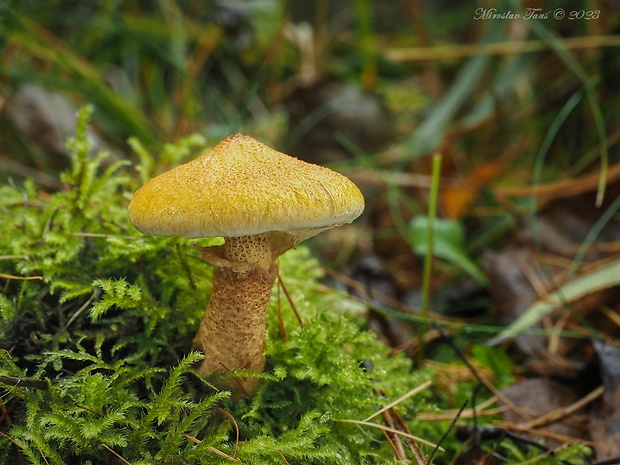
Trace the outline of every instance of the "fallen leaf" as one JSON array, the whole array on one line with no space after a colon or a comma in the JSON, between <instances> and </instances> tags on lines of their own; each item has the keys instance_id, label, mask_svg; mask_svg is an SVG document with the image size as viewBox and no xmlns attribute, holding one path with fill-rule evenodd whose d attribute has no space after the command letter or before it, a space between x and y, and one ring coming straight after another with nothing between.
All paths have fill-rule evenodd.
<instances>
[{"instance_id":1,"label":"fallen leaf","mask_svg":"<svg viewBox=\"0 0 620 465\"><path fill-rule=\"evenodd\" d=\"M442 207L442 211L446 218L453 219L459 219L463 217L478 197L482 189L492 180L496 178L501 168L501 164L496 161L489 161L479 165L462 179L459 179L459 185L442 185L439 196Z\"/></svg>"}]
</instances>

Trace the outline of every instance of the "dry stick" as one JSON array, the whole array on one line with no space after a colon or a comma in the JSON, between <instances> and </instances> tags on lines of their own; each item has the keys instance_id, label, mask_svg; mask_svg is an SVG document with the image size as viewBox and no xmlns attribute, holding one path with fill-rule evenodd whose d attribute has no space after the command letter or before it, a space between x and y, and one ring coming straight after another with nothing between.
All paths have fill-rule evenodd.
<instances>
[{"instance_id":1,"label":"dry stick","mask_svg":"<svg viewBox=\"0 0 620 465\"><path fill-rule=\"evenodd\" d=\"M12 425L12 421L9 414L9 410L4 403L0 403L0 411L2 414L0 417L0 423L2 422L6 423L6 426L10 428Z\"/></svg>"},{"instance_id":2,"label":"dry stick","mask_svg":"<svg viewBox=\"0 0 620 465\"><path fill-rule=\"evenodd\" d=\"M402 450L402 444L399 439L398 436L394 435L394 437L393 437L385 431L382 430L382 433L393 451L393 452L397 459L402 456L404 460L404 450ZM398 447L395 441L395 440L398 440Z\"/></svg>"},{"instance_id":3,"label":"dry stick","mask_svg":"<svg viewBox=\"0 0 620 465\"><path fill-rule=\"evenodd\" d=\"M96 289L87 300L70 318L62 329L58 334L65 332L68 328L79 316L83 311L87 309L90 305L101 293L101 289Z\"/></svg>"},{"instance_id":4,"label":"dry stick","mask_svg":"<svg viewBox=\"0 0 620 465\"><path fill-rule=\"evenodd\" d=\"M405 460L406 458L404 447L400 438L397 434L382 430L383 435L387 440L395 455L398 460ZM365 421L368 421L380 413L385 421L387 427L396 430L396 425L394 424L393 417L397 412L390 407L394 405L392 402L391 406L381 409L377 412L366 419ZM375 387L374 392L377 397L385 397L385 392ZM374 421L379 424L377 420Z\"/></svg>"},{"instance_id":5,"label":"dry stick","mask_svg":"<svg viewBox=\"0 0 620 465\"><path fill-rule=\"evenodd\" d=\"M537 429L526 431L516 428L514 424L503 422L499 422L499 426L493 428L501 432L505 436L518 442L525 442L530 440L522 437L509 430L511 429L518 432L525 432L533 436L552 439L562 443L579 443L591 447L592 447L596 444L591 441L587 441L581 438L577 438L570 436L555 433L551 431L542 429ZM544 446L540 448L547 450ZM540 446L540 442L536 443Z\"/></svg>"},{"instance_id":6,"label":"dry stick","mask_svg":"<svg viewBox=\"0 0 620 465\"><path fill-rule=\"evenodd\" d=\"M26 260L29 258L28 255L0 255L0 260L11 260L15 259Z\"/></svg>"},{"instance_id":7,"label":"dry stick","mask_svg":"<svg viewBox=\"0 0 620 465\"><path fill-rule=\"evenodd\" d=\"M290 304L295 315L301 328L305 330L305 326L301 318L291 297L278 271L277 274L278 281L282 288L289 303Z\"/></svg>"},{"instance_id":8,"label":"dry stick","mask_svg":"<svg viewBox=\"0 0 620 465\"><path fill-rule=\"evenodd\" d=\"M0 376L0 383L16 387L19 386L44 390L48 389L48 385L47 381L34 378L24 378L5 376Z\"/></svg>"},{"instance_id":9,"label":"dry stick","mask_svg":"<svg viewBox=\"0 0 620 465\"><path fill-rule=\"evenodd\" d=\"M401 431L410 436L405 436L406 442L419 465L424 465L426 462L420 449L412 438L411 433L399 413L393 407L416 394L431 386L433 382L429 380L421 385L411 390L389 404L385 406L364 420L366 422L374 418L378 415L382 415L387 427L395 431ZM398 460L405 460L406 456L402 442L399 435L388 430L382 430ZM379 389L374 389L375 394L379 397L385 397L385 393Z\"/></svg>"},{"instance_id":10,"label":"dry stick","mask_svg":"<svg viewBox=\"0 0 620 465\"><path fill-rule=\"evenodd\" d=\"M401 436L410 438L414 440L422 443L431 447L437 447L438 445L432 442L419 437L409 433L393 428L392 428L375 423L362 421L358 420L348 419L340 419L335 421L346 423L351 423L366 426L377 428L381 430L389 432L394 433ZM440 447L439 446L439 450L444 451L446 450Z\"/></svg>"},{"instance_id":11,"label":"dry stick","mask_svg":"<svg viewBox=\"0 0 620 465\"><path fill-rule=\"evenodd\" d=\"M494 188L494 195L501 201L505 201L510 197L525 197L534 196L546 202L569 196L575 196L590 191L597 186L599 174L595 172L583 175L570 179L564 179L544 184L539 184L532 186L502 186ZM614 182L620 178L620 163L616 163L609 168L608 175L608 183Z\"/></svg>"},{"instance_id":12,"label":"dry stick","mask_svg":"<svg viewBox=\"0 0 620 465\"><path fill-rule=\"evenodd\" d=\"M600 386L582 398L568 406L559 408L524 424L519 426L519 429L528 430L554 423L580 409L586 405L592 402L602 395L604 391L604 386Z\"/></svg>"},{"instance_id":13,"label":"dry stick","mask_svg":"<svg viewBox=\"0 0 620 465\"><path fill-rule=\"evenodd\" d=\"M240 433L238 425L232 414L231 414L222 408L218 408L218 411L223 414L233 423L236 433L236 437L234 453L233 454L234 458L237 458L237 454L239 445Z\"/></svg>"},{"instance_id":14,"label":"dry stick","mask_svg":"<svg viewBox=\"0 0 620 465\"><path fill-rule=\"evenodd\" d=\"M461 408L457 409L445 410L440 413L428 413L422 412L417 415L416 418L423 421L435 421L452 420L460 411L460 418L471 418L473 415L472 409L461 410ZM498 401L494 396L484 401L477 405L477 413L478 417L485 416L495 416L506 411L507 407L486 408Z\"/></svg>"},{"instance_id":15,"label":"dry stick","mask_svg":"<svg viewBox=\"0 0 620 465\"><path fill-rule=\"evenodd\" d=\"M390 409L400 403L418 393L431 386L433 383L429 380L417 387L412 389L408 392L394 401L387 405L382 408L364 420L364 421L368 421L387 410Z\"/></svg>"},{"instance_id":16,"label":"dry stick","mask_svg":"<svg viewBox=\"0 0 620 465\"><path fill-rule=\"evenodd\" d=\"M12 275L10 274L0 273L0 278L10 279L15 280L41 280L44 278L41 276L25 276L27 277L21 276Z\"/></svg>"},{"instance_id":17,"label":"dry stick","mask_svg":"<svg viewBox=\"0 0 620 465\"><path fill-rule=\"evenodd\" d=\"M538 419L531 420L521 427L512 426L512 429L531 431L534 427L543 426L558 420L598 398L603 392L603 387L599 387L583 398L566 408L558 409ZM478 390L484 386L497 396L500 394L494 387L487 384L477 373L475 369L447 336L439 325L435 325L444 339L453 349L471 371L479 382L472 395L473 409L473 419L474 423L473 428L475 432L479 430L475 408L475 399ZM520 437L516 437L507 431L503 430L504 434L508 437L514 439L523 440ZM474 440L479 441L478 432ZM516 407L516 411L521 410ZM500 397L503 402L503 396Z\"/></svg>"},{"instance_id":18,"label":"dry stick","mask_svg":"<svg viewBox=\"0 0 620 465\"><path fill-rule=\"evenodd\" d=\"M515 405L507 399L493 386L477 374L477 371L460 350L437 323L433 323L433 325L439 332L446 343L454 350L457 355L465 364L479 382L472 392L472 414L474 437L474 443L477 445L479 441L479 434L478 419L476 411L476 399L478 392L482 387L486 387L488 389L499 399L508 401L509 405ZM458 420L461 412L459 412L449 429L452 429Z\"/></svg>"},{"instance_id":19,"label":"dry stick","mask_svg":"<svg viewBox=\"0 0 620 465\"><path fill-rule=\"evenodd\" d=\"M607 307L603 307L600 311L615 324L615 325L620 327L620 315L613 310Z\"/></svg>"},{"instance_id":20,"label":"dry stick","mask_svg":"<svg viewBox=\"0 0 620 465\"><path fill-rule=\"evenodd\" d=\"M388 431L382 430L382 432L387 439L395 455L398 460L405 460L406 456L403 444L398 435L394 433L389 433ZM382 415L387 427L396 430L396 426L391 415L392 411L382 413ZM376 419L377 424L379 424Z\"/></svg>"},{"instance_id":21,"label":"dry stick","mask_svg":"<svg viewBox=\"0 0 620 465\"><path fill-rule=\"evenodd\" d=\"M97 411L89 407L78 404L74 404L79 408L85 410L94 414L100 417L104 417L105 416L104 413Z\"/></svg>"},{"instance_id":22,"label":"dry stick","mask_svg":"<svg viewBox=\"0 0 620 465\"><path fill-rule=\"evenodd\" d=\"M212 453L227 460L238 463L244 463L236 457L232 457L221 451L211 446L207 446L207 450ZM201 444L204 442L186 433L185 436L188 440L196 444Z\"/></svg>"},{"instance_id":23,"label":"dry stick","mask_svg":"<svg viewBox=\"0 0 620 465\"><path fill-rule=\"evenodd\" d=\"M459 419L461 414L465 408L468 402L465 401L457 414L453 419L449 426L440 439L438 443L431 453L426 464L430 465L437 451L437 450L441 450L441 443L446 439L449 434L454 428Z\"/></svg>"},{"instance_id":24,"label":"dry stick","mask_svg":"<svg viewBox=\"0 0 620 465\"><path fill-rule=\"evenodd\" d=\"M103 443L102 442L102 447L103 447L114 455L120 460L127 465L131 465L131 463L124 458L110 447Z\"/></svg>"},{"instance_id":25,"label":"dry stick","mask_svg":"<svg viewBox=\"0 0 620 465\"><path fill-rule=\"evenodd\" d=\"M406 400L427 388L431 386L433 382L429 380L412 389L408 392L404 394L394 401L374 413L363 421L369 421L378 415L379 415ZM382 394L381 392L376 394Z\"/></svg>"},{"instance_id":26,"label":"dry stick","mask_svg":"<svg viewBox=\"0 0 620 465\"><path fill-rule=\"evenodd\" d=\"M456 345L452 341L448 334L437 323L433 323L433 325L439 332L441 336L455 352L464 363L478 381L483 385L499 400L523 417L529 420L532 418L529 415L525 414L522 409L517 406L486 379L480 376L475 369ZM472 397L472 418L477 425L475 397Z\"/></svg>"},{"instance_id":27,"label":"dry stick","mask_svg":"<svg viewBox=\"0 0 620 465\"><path fill-rule=\"evenodd\" d=\"M600 386L579 400L568 406L556 409L538 418L522 424L504 423L498 428L493 428L505 436L513 440L537 446L543 450L547 450L547 448L534 441L515 435L510 431L527 432L539 436L552 438L564 442L574 442L578 440L569 436L557 434L549 431L536 429L556 422L582 408L600 397L604 391L604 387Z\"/></svg>"},{"instance_id":28,"label":"dry stick","mask_svg":"<svg viewBox=\"0 0 620 465\"><path fill-rule=\"evenodd\" d=\"M453 342L444 331L438 324L432 323L446 343L453 349L458 357L464 362L467 367L478 381L477 385L474 389L472 393L472 411L473 415L472 418L474 425L477 430L478 421L475 408L476 406L476 397L479 390L485 385L482 379L483 378L478 375L477 371L456 345ZM459 414L460 417L460 411Z\"/></svg>"},{"instance_id":29,"label":"dry stick","mask_svg":"<svg viewBox=\"0 0 620 465\"><path fill-rule=\"evenodd\" d=\"M286 459L282 453L283 452L278 451L278 453L286 465L290 465L290 464Z\"/></svg>"},{"instance_id":30,"label":"dry stick","mask_svg":"<svg viewBox=\"0 0 620 465\"><path fill-rule=\"evenodd\" d=\"M38 446L37 445L37 449L41 455L41 456L46 464L49 465L50 465L48 461L42 451L40 447Z\"/></svg>"},{"instance_id":31,"label":"dry stick","mask_svg":"<svg viewBox=\"0 0 620 465\"><path fill-rule=\"evenodd\" d=\"M425 465L430 462L426 461L422 452L417 444L409 437L405 436L405 440L410 449L419 465ZM398 412L392 409L390 412L395 418L399 429L409 434L411 434L409 429ZM438 449L436 447L434 450Z\"/></svg>"},{"instance_id":32,"label":"dry stick","mask_svg":"<svg viewBox=\"0 0 620 465\"><path fill-rule=\"evenodd\" d=\"M16 441L6 434L1 431L0 432L0 436L1 436L13 443L15 446L21 449L21 447Z\"/></svg>"},{"instance_id":33,"label":"dry stick","mask_svg":"<svg viewBox=\"0 0 620 465\"><path fill-rule=\"evenodd\" d=\"M281 283L279 276L278 275L277 297L278 304L277 309L278 307L278 319L280 328L283 338L284 342L288 341L288 339L283 317L281 301L280 295Z\"/></svg>"},{"instance_id":34,"label":"dry stick","mask_svg":"<svg viewBox=\"0 0 620 465\"><path fill-rule=\"evenodd\" d=\"M553 450L548 448L535 440L527 437L520 436L500 427L490 427L485 425L478 427L477 433L479 439L497 439L508 438L518 444L528 445L536 448L548 454L553 452ZM459 430L469 436L473 436L473 428L467 427L463 427Z\"/></svg>"}]
</instances>

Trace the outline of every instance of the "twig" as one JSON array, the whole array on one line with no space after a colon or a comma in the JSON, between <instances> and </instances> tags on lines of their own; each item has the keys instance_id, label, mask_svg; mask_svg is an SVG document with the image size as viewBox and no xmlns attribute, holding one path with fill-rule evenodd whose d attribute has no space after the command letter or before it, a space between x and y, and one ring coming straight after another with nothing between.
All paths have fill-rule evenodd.
<instances>
[{"instance_id":1,"label":"twig","mask_svg":"<svg viewBox=\"0 0 620 465\"><path fill-rule=\"evenodd\" d=\"M301 328L304 330L305 326L287 289L278 271L277 275L278 281L280 285L281 285L287 299L296 317Z\"/></svg>"},{"instance_id":2,"label":"twig","mask_svg":"<svg viewBox=\"0 0 620 465\"><path fill-rule=\"evenodd\" d=\"M523 428L523 430L529 430L554 423L582 408L586 405L592 402L601 396L604 392L604 386L599 386L587 395L575 402L565 407L559 408L524 424L519 426L519 429Z\"/></svg>"},{"instance_id":3,"label":"twig","mask_svg":"<svg viewBox=\"0 0 620 465\"><path fill-rule=\"evenodd\" d=\"M436 453L440 448L441 443L446 439L449 434L454 428L459 419L467 404L467 401L465 401L459 410L456 416L454 417L449 426L440 439L439 443L437 445L433 450L426 463L430 465Z\"/></svg>"},{"instance_id":4,"label":"twig","mask_svg":"<svg viewBox=\"0 0 620 465\"><path fill-rule=\"evenodd\" d=\"M104 413L98 411L86 406L78 404L76 404L77 407L92 413L100 417L104 417L105 416Z\"/></svg>"},{"instance_id":5,"label":"twig","mask_svg":"<svg viewBox=\"0 0 620 465\"><path fill-rule=\"evenodd\" d=\"M288 338L283 316L282 309L280 294L280 291L281 287L279 284L277 287L278 317L279 324L283 339L285 342L288 341Z\"/></svg>"},{"instance_id":6,"label":"twig","mask_svg":"<svg viewBox=\"0 0 620 465\"><path fill-rule=\"evenodd\" d=\"M431 386L433 384L430 380L411 390L399 398L387 405L382 408L367 418L363 421L368 421L387 410L391 408Z\"/></svg>"},{"instance_id":7,"label":"twig","mask_svg":"<svg viewBox=\"0 0 620 465\"><path fill-rule=\"evenodd\" d=\"M120 460L127 465L131 465L131 463L111 448L105 444L102 443L101 445L107 450L115 456Z\"/></svg>"},{"instance_id":8,"label":"twig","mask_svg":"<svg viewBox=\"0 0 620 465\"><path fill-rule=\"evenodd\" d=\"M9 414L9 410L4 403L0 403L0 411L2 414L0 417L0 422L4 422L9 428L12 426L12 422L11 418Z\"/></svg>"},{"instance_id":9,"label":"twig","mask_svg":"<svg viewBox=\"0 0 620 465\"><path fill-rule=\"evenodd\" d=\"M48 389L48 385L47 381L34 378L24 377L24 378L5 376L0 376L0 383L11 386L18 387L18 386L27 387L43 390Z\"/></svg>"},{"instance_id":10,"label":"twig","mask_svg":"<svg viewBox=\"0 0 620 465\"><path fill-rule=\"evenodd\" d=\"M426 412L422 412L417 415L416 418L423 421L439 421L452 420L459 413L461 419L472 418L474 414L472 409L461 410L461 408L457 409L445 410L439 413ZM497 398L492 397L480 403L476 408L479 411L476 413L478 417L485 416L495 416L507 410L506 406L486 409L488 407L497 402Z\"/></svg>"},{"instance_id":11,"label":"twig","mask_svg":"<svg viewBox=\"0 0 620 465\"><path fill-rule=\"evenodd\" d=\"M213 453L218 456L230 461L238 463L244 463L236 457L232 457L221 451L211 446L207 446L208 451ZM188 434L185 434L185 437L192 442L196 444L201 444L204 442Z\"/></svg>"},{"instance_id":12,"label":"twig","mask_svg":"<svg viewBox=\"0 0 620 465\"><path fill-rule=\"evenodd\" d=\"M237 423L233 416L228 412L222 408L218 408L219 412L226 416L233 424L236 432L236 437L234 453L233 454L234 458L237 458L237 454L240 441L240 431Z\"/></svg>"},{"instance_id":13,"label":"twig","mask_svg":"<svg viewBox=\"0 0 620 465\"><path fill-rule=\"evenodd\" d=\"M37 449L41 455L46 465L50 465L47 459L43 453L43 452L39 446L37 446Z\"/></svg>"},{"instance_id":14,"label":"twig","mask_svg":"<svg viewBox=\"0 0 620 465\"><path fill-rule=\"evenodd\" d=\"M533 40L525 42L501 42L490 44L475 44L406 48L398 48L388 49L385 55L391 60L399 62L411 62L425 60L443 60L469 57L475 55L508 55L543 51L550 48L545 41ZM620 45L620 40L617 36L602 35L598 36L557 39L559 44L566 49L571 49L609 47Z\"/></svg>"},{"instance_id":15,"label":"twig","mask_svg":"<svg viewBox=\"0 0 620 465\"><path fill-rule=\"evenodd\" d=\"M478 372L456 345L454 343L450 337L441 326L436 323L433 323L433 327L439 331L443 340L453 349L455 353L463 362L475 378L491 392L495 397L525 418L532 419L524 414L520 408L516 405L486 379L480 376ZM472 417L475 423L476 421L476 410L475 397L476 391L474 391L472 398ZM475 389L481 389L479 387Z\"/></svg>"},{"instance_id":16,"label":"twig","mask_svg":"<svg viewBox=\"0 0 620 465\"><path fill-rule=\"evenodd\" d=\"M8 440L12 443L17 447L21 449L21 447L16 441L6 434L1 431L0 432L0 436L1 436Z\"/></svg>"},{"instance_id":17,"label":"twig","mask_svg":"<svg viewBox=\"0 0 620 465\"><path fill-rule=\"evenodd\" d=\"M350 419L338 419L333 421L352 423L377 428L381 430L389 432L405 437L409 438L427 445L433 447L438 447L438 445L422 438L416 436L410 433L406 433L397 429L388 427L375 423L358 420ZM445 449L439 447L439 451L445 452Z\"/></svg>"},{"instance_id":18,"label":"twig","mask_svg":"<svg viewBox=\"0 0 620 465\"><path fill-rule=\"evenodd\" d=\"M430 462L426 461L422 452L416 442L409 437L405 436L405 440L416 460L419 465L425 465ZM409 429L398 412L392 409L393 416L396 421L398 428L402 431L408 434L412 434ZM439 447L439 445L436 446Z\"/></svg>"},{"instance_id":19,"label":"twig","mask_svg":"<svg viewBox=\"0 0 620 465\"><path fill-rule=\"evenodd\" d=\"M405 450L402 442L399 436L384 430L381 431L387 440L395 455L397 460L404 461L406 458ZM396 426L393 421L392 416L387 412L382 413L385 423L388 428L396 429ZM378 420L374 421L378 424Z\"/></svg>"},{"instance_id":20,"label":"twig","mask_svg":"<svg viewBox=\"0 0 620 465\"><path fill-rule=\"evenodd\" d=\"M77 310L72 315L64 326L59 333L60 334L66 331L71 324L77 319L82 312L88 308L93 301L97 298L100 293L100 289L95 289L91 295L83 305Z\"/></svg>"},{"instance_id":21,"label":"twig","mask_svg":"<svg viewBox=\"0 0 620 465\"><path fill-rule=\"evenodd\" d=\"M0 274L0 278L10 279L15 280L25 280L23 281L30 280L41 280L44 278L41 276L18 276L9 274L1 273Z\"/></svg>"}]
</instances>

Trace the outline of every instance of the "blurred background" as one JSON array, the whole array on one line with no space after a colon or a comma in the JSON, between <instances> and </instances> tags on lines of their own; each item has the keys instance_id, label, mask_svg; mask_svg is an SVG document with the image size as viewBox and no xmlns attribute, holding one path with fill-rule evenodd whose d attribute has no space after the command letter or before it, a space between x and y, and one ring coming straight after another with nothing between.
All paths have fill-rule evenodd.
<instances>
[{"instance_id":1,"label":"blurred background","mask_svg":"<svg viewBox=\"0 0 620 465\"><path fill-rule=\"evenodd\" d=\"M354 224L317 237L310 245L326 266L334 285L349 289L367 304L369 323L391 345L415 355L423 343L440 360L443 348L432 349L437 332L421 332L427 340L411 337L420 328L410 322L458 322L451 336L462 346L498 335L485 325L504 325L517 330L524 313L543 334L520 333L511 347L530 372L581 381L580 393L592 387L584 376L597 358L592 340L614 341L619 332L617 273L606 269L620 260L619 186L620 170L620 4L617 0L543 1L311 0L128 1L4 0L0 6L0 182L19 183L31 177L47 192L63 188L56 175L70 164L64 142L74 131L76 110L89 102L95 106L91 137L117 159L137 160L137 147L161 154L159 170L169 168L166 146L198 133L189 146L206 147L233 133L243 132L289 154L342 171L359 185L368 200L365 215ZM560 287L571 304L561 309L532 310L534 302ZM604 267L593 285L578 279ZM557 330L581 337L557 337ZM433 266L425 276L425 263Z\"/></svg>"}]
</instances>

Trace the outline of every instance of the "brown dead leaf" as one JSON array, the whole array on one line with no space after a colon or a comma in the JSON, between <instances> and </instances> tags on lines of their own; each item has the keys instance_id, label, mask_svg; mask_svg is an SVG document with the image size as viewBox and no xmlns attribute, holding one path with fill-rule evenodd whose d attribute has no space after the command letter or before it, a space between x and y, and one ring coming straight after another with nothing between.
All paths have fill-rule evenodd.
<instances>
[{"instance_id":1,"label":"brown dead leaf","mask_svg":"<svg viewBox=\"0 0 620 465\"><path fill-rule=\"evenodd\" d=\"M559 411L577 402L579 397L575 390L568 386L557 381L545 378L531 378L502 390L503 395L519 408L518 412L513 409L505 411L503 415L505 421L518 424L526 420L526 424L532 424L532 431L536 425L529 418L540 418L554 411ZM583 411L581 411L582 418L581 422L576 420L573 414L562 420L546 426L547 430L557 435L587 440L587 432L583 426ZM546 446L551 448L561 445L561 442L549 437L546 441Z\"/></svg>"},{"instance_id":2,"label":"brown dead leaf","mask_svg":"<svg viewBox=\"0 0 620 465\"><path fill-rule=\"evenodd\" d=\"M489 182L497 176L501 169L501 164L496 161L487 161L475 167L465 178L460 180L459 184L453 184L441 189L439 196L444 216L449 219L459 219L463 217L478 197L482 188L486 186Z\"/></svg>"},{"instance_id":3,"label":"brown dead leaf","mask_svg":"<svg viewBox=\"0 0 620 465\"><path fill-rule=\"evenodd\" d=\"M510 197L524 198L525 197L536 196L539 202L545 202L557 199L577 196L595 190L598 186L600 176L600 172L594 172L572 179L565 179L545 184L541 184L534 186L495 186L494 193L496 197L500 202L505 201ZM607 174L607 183L612 183L620 179L620 162L609 167Z\"/></svg>"}]
</instances>

